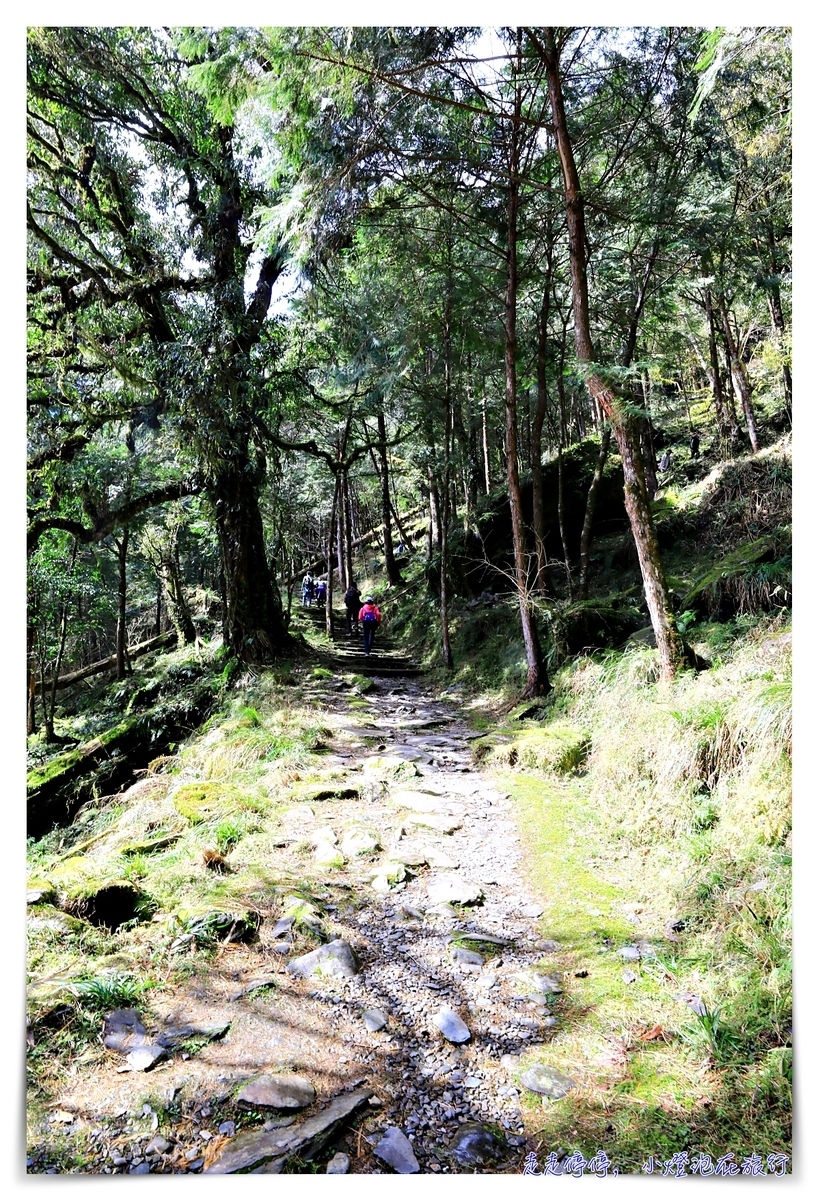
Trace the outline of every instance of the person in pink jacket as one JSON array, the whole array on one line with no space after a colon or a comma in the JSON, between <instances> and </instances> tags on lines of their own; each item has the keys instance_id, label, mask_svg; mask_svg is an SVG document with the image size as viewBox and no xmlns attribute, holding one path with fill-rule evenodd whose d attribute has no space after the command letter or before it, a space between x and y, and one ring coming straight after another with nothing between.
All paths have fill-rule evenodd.
<instances>
[{"instance_id":1,"label":"person in pink jacket","mask_svg":"<svg viewBox=\"0 0 818 1200\"><path fill-rule=\"evenodd\" d=\"M363 630L364 654L369 657L373 644L375 633L382 620L381 614L372 596L366 598L358 614L358 618Z\"/></svg>"}]
</instances>

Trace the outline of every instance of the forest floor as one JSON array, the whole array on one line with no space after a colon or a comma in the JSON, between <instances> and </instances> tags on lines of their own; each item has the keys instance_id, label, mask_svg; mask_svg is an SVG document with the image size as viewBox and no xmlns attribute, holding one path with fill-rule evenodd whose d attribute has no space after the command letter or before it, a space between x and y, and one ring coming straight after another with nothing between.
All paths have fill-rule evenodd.
<instances>
[{"instance_id":1,"label":"forest floor","mask_svg":"<svg viewBox=\"0 0 818 1200\"><path fill-rule=\"evenodd\" d=\"M50 1063L49 1014L31 1030L40 1072L30 1103L29 1171L99 1173L294 1172L332 1171L522 1172L526 1161L572 1173L638 1172L652 1152L659 1163L688 1148L743 1160L749 1136L765 1136L763 1114L742 1128L729 1075L709 1053L695 1012L696 986L675 964L674 912L663 885L668 855L618 852L602 839L579 774L544 777L520 770L481 769L474 752L478 720L450 695L440 700L412 662L383 635L369 660L343 634L330 646L313 613L298 611L295 623L313 639L312 657L298 672L297 704L321 730L321 741L303 769L259 778L284 801L258 815L247 836L231 835L215 873L202 864L201 847L216 827L198 823L181 836L197 838L198 852L164 849L177 888L216 886L203 912L222 888L222 908L239 897L257 919L246 940L179 937L167 954L156 949L166 932L161 913L117 942L113 933L96 974L165 962L165 979L120 1008L145 1023L144 1044L172 1041L146 1071L125 1056L139 1041L102 1045L117 1004L99 1006L85 1043L66 1041L67 1059ZM211 721L168 774L150 775L135 787L144 803L162 805L214 776L225 737L249 737L271 719L261 695L244 722ZM29 919L44 928L63 915L36 901ZM240 782L246 756L228 760L227 777ZM159 806L153 812L154 836L173 824ZM84 857L111 857L103 836ZM765 1151L781 1151L774 1127Z\"/></svg>"}]
</instances>

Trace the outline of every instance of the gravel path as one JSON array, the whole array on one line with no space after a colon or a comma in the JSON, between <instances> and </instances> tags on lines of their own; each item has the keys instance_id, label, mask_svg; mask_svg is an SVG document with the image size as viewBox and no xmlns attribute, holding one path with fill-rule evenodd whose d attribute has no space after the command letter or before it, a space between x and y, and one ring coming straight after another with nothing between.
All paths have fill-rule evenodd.
<instances>
[{"instance_id":1,"label":"gravel path","mask_svg":"<svg viewBox=\"0 0 818 1200\"><path fill-rule=\"evenodd\" d=\"M368 665L373 689L352 708L348 688L336 680L316 680L309 688L336 732L331 754L324 756L334 779L328 798L295 805L281 823L280 853L304 853L305 840L312 848L311 884L314 906L305 917L320 922L325 937L351 946L357 971L347 978L297 974L289 968L306 946L284 903L266 916L258 944L224 947L205 986L193 984L163 1019L230 1021L230 1034L182 1062L178 1057L142 1076L116 1074L111 1064L91 1083L74 1082L65 1120L84 1106L91 1139L90 1173L181 1173L212 1169L234 1140L237 1085L272 1071L296 1072L314 1082L318 1100L305 1114L319 1112L333 1097L363 1085L373 1090L364 1115L333 1145L348 1155L334 1160L333 1172L388 1173L393 1169L375 1149L393 1126L408 1137L416 1164L397 1168L425 1172L520 1172L528 1146L519 1102L521 1057L546 1040L556 1024L560 979L547 965L557 945L544 939L538 923L541 906L522 878L520 841L509 800L475 769L469 743L475 736L447 703L434 700L424 682L395 674L401 664L382 650ZM452 1149L475 1122L502 1136L498 1152L454 1155ZM142 1100L152 1083L157 1092L160 1072L169 1114ZM302 1119L271 1109L267 1128ZM275 982L272 992L254 990L259 979ZM54 1170L35 1156L29 1170ZM338 670L349 660L337 655Z\"/></svg>"}]
</instances>

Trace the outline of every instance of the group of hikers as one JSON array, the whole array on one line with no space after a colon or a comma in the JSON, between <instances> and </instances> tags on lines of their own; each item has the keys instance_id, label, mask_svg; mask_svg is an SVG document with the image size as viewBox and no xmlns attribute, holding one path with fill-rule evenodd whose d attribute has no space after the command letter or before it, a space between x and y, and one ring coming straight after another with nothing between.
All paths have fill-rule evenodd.
<instances>
[{"instance_id":1,"label":"group of hikers","mask_svg":"<svg viewBox=\"0 0 818 1200\"><path fill-rule=\"evenodd\" d=\"M314 580L309 573L304 578L302 585L302 606L307 607L311 607L314 603L319 606L325 604L327 591L327 582L323 579Z\"/></svg>"},{"instance_id":2,"label":"group of hikers","mask_svg":"<svg viewBox=\"0 0 818 1200\"><path fill-rule=\"evenodd\" d=\"M354 579L344 595L344 600L348 636L357 635L362 629L364 652L368 658L373 648L375 633L382 620L382 615L372 596L363 599ZM314 581L308 573L302 583L302 606L311 607L314 603L320 606L326 604L327 584L324 578Z\"/></svg>"}]
</instances>

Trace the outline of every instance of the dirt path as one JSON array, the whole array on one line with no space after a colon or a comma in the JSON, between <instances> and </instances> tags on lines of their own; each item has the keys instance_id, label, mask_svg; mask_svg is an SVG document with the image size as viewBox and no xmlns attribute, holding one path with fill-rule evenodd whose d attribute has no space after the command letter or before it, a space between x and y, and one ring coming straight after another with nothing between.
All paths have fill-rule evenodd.
<instances>
[{"instance_id":1,"label":"dirt path","mask_svg":"<svg viewBox=\"0 0 818 1200\"><path fill-rule=\"evenodd\" d=\"M363 1118L336 1144L349 1156L351 1173L390 1171L373 1149L390 1126L409 1137L420 1171L520 1171L527 1148L518 1091L519 1056L549 1036L559 979L548 971L548 956L558 948L539 929L541 906L522 879L520 842L509 803L473 766L469 742L474 736L450 705L437 701L407 659L389 650L383 641L367 667L372 691L352 695L337 673L307 686L334 734L332 752L324 756L327 787L282 814L275 844L283 858L309 852L307 904L295 909L285 896L267 911L256 943L223 945L206 976L194 974L186 986L155 996L151 1008L168 1023L230 1024L229 1034L186 1058L178 1053L146 1074L121 1074L109 1060L84 1073L80 1063L65 1104L70 1112L99 1113L92 1171L135 1173L216 1170L234 1145L237 1089L262 1075L296 1072L314 1084L318 1112L334 1097L364 1086L374 1091ZM351 977L299 976L291 966L312 945L302 937L311 923L320 926L323 938L349 944L358 969ZM451 1156L450 1147L464 1125L475 1121L503 1135L503 1145L476 1151L477 1158ZM323 658L338 672L361 666L344 647ZM454 1012L467 1029L441 1031ZM271 1108L267 1126L294 1121ZM263 1119L257 1110L249 1128L261 1130Z\"/></svg>"}]
</instances>

